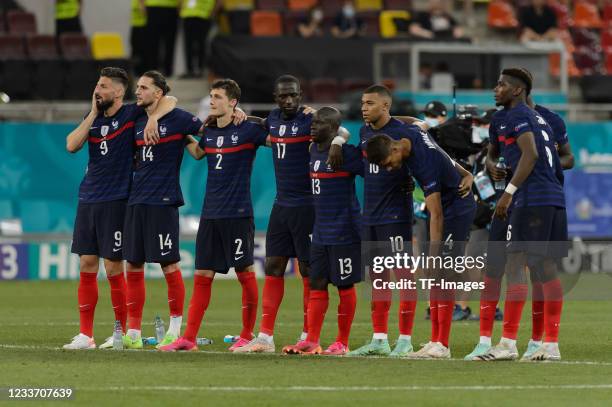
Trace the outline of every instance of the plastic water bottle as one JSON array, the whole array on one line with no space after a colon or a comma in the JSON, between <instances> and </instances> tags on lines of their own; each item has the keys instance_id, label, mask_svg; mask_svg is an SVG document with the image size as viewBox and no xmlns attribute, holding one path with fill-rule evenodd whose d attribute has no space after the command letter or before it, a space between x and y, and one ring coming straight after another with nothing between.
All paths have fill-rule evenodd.
<instances>
[{"instance_id":1,"label":"plastic water bottle","mask_svg":"<svg viewBox=\"0 0 612 407\"><path fill-rule=\"evenodd\" d=\"M118 319L115 323L114 327L113 336L113 349L116 350L121 350L124 348L123 345L123 334L121 322Z\"/></svg>"},{"instance_id":2,"label":"plastic water bottle","mask_svg":"<svg viewBox=\"0 0 612 407\"><path fill-rule=\"evenodd\" d=\"M210 345L214 342L210 339L206 338L198 338L197 337L196 342L198 346Z\"/></svg>"},{"instance_id":3,"label":"plastic water bottle","mask_svg":"<svg viewBox=\"0 0 612 407\"><path fill-rule=\"evenodd\" d=\"M157 315L154 322L155 336L158 343L162 342L165 335L165 330L164 323L160 317L161 316Z\"/></svg>"},{"instance_id":4,"label":"plastic water bottle","mask_svg":"<svg viewBox=\"0 0 612 407\"><path fill-rule=\"evenodd\" d=\"M224 342L227 343L235 343L239 338L239 336L227 335L224 338Z\"/></svg>"},{"instance_id":5,"label":"plastic water bottle","mask_svg":"<svg viewBox=\"0 0 612 407\"><path fill-rule=\"evenodd\" d=\"M505 163L504 157L500 157L495 167L496 168L500 170L506 171L507 167ZM495 181L494 187L495 185L495 190L504 190L506 187L506 183L505 179L501 179L503 180Z\"/></svg>"}]
</instances>

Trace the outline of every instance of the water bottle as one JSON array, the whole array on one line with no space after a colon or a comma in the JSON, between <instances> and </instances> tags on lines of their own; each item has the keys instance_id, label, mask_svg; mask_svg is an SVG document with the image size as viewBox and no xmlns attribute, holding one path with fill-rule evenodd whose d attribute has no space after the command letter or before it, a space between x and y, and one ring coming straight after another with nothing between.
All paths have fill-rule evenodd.
<instances>
[{"instance_id":1,"label":"water bottle","mask_svg":"<svg viewBox=\"0 0 612 407\"><path fill-rule=\"evenodd\" d=\"M143 344L144 345L156 346L158 343L157 339L154 337L144 337L146 338L142 338Z\"/></svg>"},{"instance_id":2,"label":"water bottle","mask_svg":"<svg viewBox=\"0 0 612 407\"><path fill-rule=\"evenodd\" d=\"M122 350L123 348L123 334L121 322L118 319L115 323L114 327L113 336L113 349L116 350Z\"/></svg>"},{"instance_id":3,"label":"water bottle","mask_svg":"<svg viewBox=\"0 0 612 407\"><path fill-rule=\"evenodd\" d=\"M224 342L227 343L235 343L239 338L239 336L227 335L224 338Z\"/></svg>"},{"instance_id":4,"label":"water bottle","mask_svg":"<svg viewBox=\"0 0 612 407\"><path fill-rule=\"evenodd\" d=\"M162 320L159 315L157 315L154 322L155 336L158 343L162 342L165 335L165 329L164 324Z\"/></svg>"},{"instance_id":5,"label":"water bottle","mask_svg":"<svg viewBox=\"0 0 612 407\"><path fill-rule=\"evenodd\" d=\"M495 167L496 168L500 170L506 171L507 167L505 163L504 157L500 157ZM495 190L499 190L497 191L504 190L506 187L506 183L505 179L501 179L503 180L495 181Z\"/></svg>"},{"instance_id":6,"label":"water bottle","mask_svg":"<svg viewBox=\"0 0 612 407\"><path fill-rule=\"evenodd\" d=\"M197 337L196 342L198 346L210 345L214 342L210 339L206 338L198 338Z\"/></svg>"}]
</instances>

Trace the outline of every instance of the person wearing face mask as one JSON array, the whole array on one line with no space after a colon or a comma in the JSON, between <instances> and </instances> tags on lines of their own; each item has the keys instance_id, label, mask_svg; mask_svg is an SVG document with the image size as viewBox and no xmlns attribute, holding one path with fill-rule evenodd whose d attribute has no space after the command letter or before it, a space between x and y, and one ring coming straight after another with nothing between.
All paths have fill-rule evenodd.
<instances>
[{"instance_id":1,"label":"person wearing face mask","mask_svg":"<svg viewBox=\"0 0 612 407\"><path fill-rule=\"evenodd\" d=\"M356 16L356 12L353 0L344 1L343 7L336 17L331 32L334 37L343 39L363 36L365 27L364 23L360 18Z\"/></svg>"},{"instance_id":2,"label":"person wearing face mask","mask_svg":"<svg viewBox=\"0 0 612 407\"><path fill-rule=\"evenodd\" d=\"M424 115L424 120L430 128L436 127L444 123L447 119L447 111L446 106L442 103L438 101L432 101L427 104L422 112Z\"/></svg>"},{"instance_id":3,"label":"person wearing face mask","mask_svg":"<svg viewBox=\"0 0 612 407\"><path fill-rule=\"evenodd\" d=\"M310 10L307 18L306 18L300 22L297 28L300 37L305 38L320 37L324 35L323 23L324 15L322 8L318 6L313 6Z\"/></svg>"}]
</instances>

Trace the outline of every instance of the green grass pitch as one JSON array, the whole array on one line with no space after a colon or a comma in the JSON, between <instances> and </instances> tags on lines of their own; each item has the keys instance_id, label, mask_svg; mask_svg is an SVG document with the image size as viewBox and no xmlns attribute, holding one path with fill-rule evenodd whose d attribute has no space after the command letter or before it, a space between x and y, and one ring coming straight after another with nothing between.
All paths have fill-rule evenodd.
<instances>
[{"instance_id":1,"label":"green grass pitch","mask_svg":"<svg viewBox=\"0 0 612 407\"><path fill-rule=\"evenodd\" d=\"M238 281L221 280L214 282L212 301L199 335L214 339L214 345L201 347L201 352L166 354L154 351L64 351L58 349L79 331L76 301L76 282L0 282L0 387L74 387L75 395L66 405L183 405L266 406L407 405L541 405L610 405L612 398L612 301L566 300L561 329L561 347L563 362L542 364L507 362L490 363L464 362L459 360L471 350L478 338L478 322L461 322L453 324L451 346L454 361L415 361L380 358L366 359L269 355L235 355L228 353L222 339L225 334L238 334L240 326L240 289ZM275 337L277 352L286 344L293 343L301 331L301 283L295 279L288 279L283 303L278 316ZM164 280L147 281L144 335L153 336L152 320L158 312L167 323L166 289ZM113 322L107 281L100 281L94 338L99 345L111 334ZM357 312L351 336L351 348L356 348L371 338L369 301L363 284L359 290ZM335 337L337 296L334 288L329 290L331 299L321 343L326 347ZM423 319L425 303L420 302L412 340L415 345L428 341L429 323ZM531 327L529 302L525 308L518 349L524 351ZM583 276L588 285L607 288L610 299L610 276ZM390 341L397 338L397 304L393 303L390 324ZM188 303L193 280L186 280ZM501 323L497 323L494 341L499 338Z\"/></svg>"}]
</instances>

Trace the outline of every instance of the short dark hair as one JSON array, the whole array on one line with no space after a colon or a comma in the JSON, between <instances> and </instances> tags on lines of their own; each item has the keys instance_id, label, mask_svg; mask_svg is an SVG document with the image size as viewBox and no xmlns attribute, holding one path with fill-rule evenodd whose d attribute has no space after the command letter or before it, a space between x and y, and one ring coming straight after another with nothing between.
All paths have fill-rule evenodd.
<instances>
[{"instance_id":1,"label":"short dark hair","mask_svg":"<svg viewBox=\"0 0 612 407\"><path fill-rule=\"evenodd\" d=\"M235 99L239 102L241 95L241 90L237 82L231 79L221 79L216 81L211 85L211 89L224 89L227 95L230 100Z\"/></svg>"},{"instance_id":2,"label":"short dark hair","mask_svg":"<svg viewBox=\"0 0 612 407\"><path fill-rule=\"evenodd\" d=\"M170 88L167 83L166 78L160 72L154 70L150 71L144 72L142 76L147 77L152 79L154 85L161 89L162 90L162 94L165 95L169 92L170 92Z\"/></svg>"},{"instance_id":3,"label":"short dark hair","mask_svg":"<svg viewBox=\"0 0 612 407\"><path fill-rule=\"evenodd\" d=\"M391 92L386 86L378 84L374 84L365 89L364 94L370 94L375 93L381 96L392 98L392 96Z\"/></svg>"},{"instance_id":4,"label":"short dark hair","mask_svg":"<svg viewBox=\"0 0 612 407\"><path fill-rule=\"evenodd\" d=\"M285 74L278 77L275 81L274 86L275 91L279 84L284 83L295 83L298 87L299 90L300 88L300 82L298 78L292 75Z\"/></svg>"},{"instance_id":5,"label":"short dark hair","mask_svg":"<svg viewBox=\"0 0 612 407\"><path fill-rule=\"evenodd\" d=\"M116 82L118 82L126 89L128 88L129 80L128 74L124 69L117 67L105 67L100 70L100 77L107 77Z\"/></svg>"},{"instance_id":6,"label":"short dark hair","mask_svg":"<svg viewBox=\"0 0 612 407\"><path fill-rule=\"evenodd\" d=\"M527 69L518 67L520 68L509 68L502 70L502 75L508 76L516 79L522 82L525 88L526 96L529 95L532 89L533 81L533 77L531 73Z\"/></svg>"},{"instance_id":7,"label":"short dark hair","mask_svg":"<svg viewBox=\"0 0 612 407\"><path fill-rule=\"evenodd\" d=\"M377 134L368 140L366 147L366 152L367 158L369 162L374 164L381 165L382 162L386 160L389 155L391 151L391 146L393 141L388 135L384 134Z\"/></svg>"}]
</instances>

